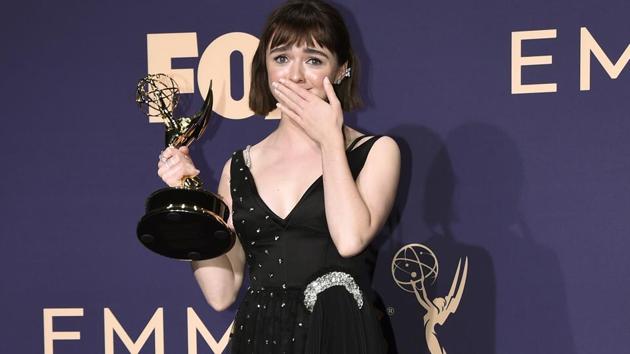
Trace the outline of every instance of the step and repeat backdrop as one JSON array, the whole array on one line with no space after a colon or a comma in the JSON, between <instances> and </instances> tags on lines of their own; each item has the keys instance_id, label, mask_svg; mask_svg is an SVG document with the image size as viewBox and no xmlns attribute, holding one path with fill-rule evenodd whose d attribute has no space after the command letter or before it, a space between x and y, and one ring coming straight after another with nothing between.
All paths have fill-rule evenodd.
<instances>
[{"instance_id":1,"label":"step and repeat backdrop","mask_svg":"<svg viewBox=\"0 0 630 354\"><path fill-rule=\"evenodd\" d=\"M367 133L390 135L397 140L402 152L402 173L397 203L384 230L375 242L380 251L373 284L391 353L568 354L609 354L625 352L630 324L630 216L630 3L626 0L592 0L366 1L336 1L347 22L362 63L364 110L345 115L346 123ZM229 353L229 334L236 307L217 313L204 300L187 262L170 260L147 251L135 236L136 223L143 214L145 197L163 185L156 173L158 156L164 145L164 125L148 118L134 103L136 82L149 73L164 72L174 77L182 90L177 114L192 114L199 109L211 79L215 95L214 113L205 135L191 149L207 188L215 190L222 166L232 152L260 140L278 125L277 113L257 117L247 108L250 63L266 17L281 2L274 1L41 1L29 0L7 4L0 15L2 47L0 187L1 353L86 354L141 353L171 354Z\"/></svg>"}]
</instances>

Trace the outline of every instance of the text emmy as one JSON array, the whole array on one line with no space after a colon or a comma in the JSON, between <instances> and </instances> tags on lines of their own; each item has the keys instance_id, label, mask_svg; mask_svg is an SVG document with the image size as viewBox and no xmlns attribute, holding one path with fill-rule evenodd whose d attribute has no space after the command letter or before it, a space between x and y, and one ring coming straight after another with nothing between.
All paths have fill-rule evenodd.
<instances>
[{"instance_id":1,"label":"text emmy","mask_svg":"<svg viewBox=\"0 0 630 354\"><path fill-rule=\"evenodd\" d=\"M524 41L553 39L557 38L557 29L540 30L520 31L512 32L511 49L511 94L545 93L558 92L558 84L554 82L529 84L523 84L522 79L522 71L525 66L546 65L551 65L553 61L552 55L530 56L523 56L522 51L522 45ZM611 79L617 79L622 71L630 60L630 45L628 45L616 62L613 62L600 46L586 26L580 29L580 46L579 50L580 54L579 60L580 66L580 71L579 76L580 80L580 91L589 91L591 88L591 56L594 56Z\"/></svg>"},{"instance_id":2,"label":"text emmy","mask_svg":"<svg viewBox=\"0 0 630 354\"><path fill-rule=\"evenodd\" d=\"M122 343L129 354L139 354L152 336L154 347L153 354L165 354L164 308L157 308L136 340L131 338L123 326L110 308L103 308L103 341L104 345L102 353L107 354L114 354L115 339ZM54 329L55 319L65 317L84 317L84 308L43 308L43 326L44 354L55 354L54 348L55 342L64 341L81 341L81 329L71 331L60 331ZM218 354L223 353L229 341L229 336L233 323L228 326L218 341L205 326L193 308L188 307L186 311L187 335L187 354L198 354L198 348L197 338L199 334L213 353ZM94 348L88 352L94 354L102 352ZM185 353L179 349L177 353Z\"/></svg>"}]
</instances>

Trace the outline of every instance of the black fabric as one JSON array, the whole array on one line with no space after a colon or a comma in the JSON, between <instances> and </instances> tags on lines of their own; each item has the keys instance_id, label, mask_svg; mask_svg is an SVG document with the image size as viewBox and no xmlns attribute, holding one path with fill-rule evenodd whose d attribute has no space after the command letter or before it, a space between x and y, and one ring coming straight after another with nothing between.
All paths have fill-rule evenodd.
<instances>
[{"instance_id":1,"label":"black fabric","mask_svg":"<svg viewBox=\"0 0 630 354\"><path fill-rule=\"evenodd\" d=\"M271 211L258 194L253 177L244 162L243 151L237 151L232 158L230 183L234 226L246 254L250 285L237 313L231 340L231 348L233 354L296 353L318 354L323 353L371 354L386 353L385 343L371 303L372 295L370 287L377 252L370 246L354 257L344 258L339 255L332 241L327 226L324 207L323 181L321 176L312 183L285 219L281 218ZM320 293L312 313L307 310L303 302L305 286L318 276L333 270L344 271L352 275L363 292L364 304L360 310L354 297L343 287L335 286ZM355 180L361 170L372 146L379 137L375 136L352 149L360 139L356 139L346 152L350 169Z\"/></svg>"}]
</instances>

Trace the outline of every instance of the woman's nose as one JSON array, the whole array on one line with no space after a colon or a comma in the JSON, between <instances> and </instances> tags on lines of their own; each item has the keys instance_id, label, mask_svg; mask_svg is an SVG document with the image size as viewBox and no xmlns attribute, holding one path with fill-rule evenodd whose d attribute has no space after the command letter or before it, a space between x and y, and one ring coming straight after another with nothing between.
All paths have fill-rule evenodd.
<instances>
[{"instance_id":1,"label":"woman's nose","mask_svg":"<svg viewBox=\"0 0 630 354\"><path fill-rule=\"evenodd\" d=\"M300 83L304 81L304 76L303 69L299 62L293 62L291 66L289 75L289 79L294 82L296 83Z\"/></svg>"}]
</instances>

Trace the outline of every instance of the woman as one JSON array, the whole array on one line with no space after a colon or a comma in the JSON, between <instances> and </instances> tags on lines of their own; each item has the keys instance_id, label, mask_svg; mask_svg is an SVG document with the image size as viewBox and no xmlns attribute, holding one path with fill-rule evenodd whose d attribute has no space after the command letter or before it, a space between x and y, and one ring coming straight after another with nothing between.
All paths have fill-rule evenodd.
<instances>
[{"instance_id":1,"label":"woman","mask_svg":"<svg viewBox=\"0 0 630 354\"><path fill-rule=\"evenodd\" d=\"M388 137L369 137L343 124L343 112L356 108L360 102L357 91L358 62L353 52L344 20L333 7L320 1L290 1L273 12L268 21L252 63L250 106L256 114L265 115L277 107L281 110L279 126L259 143L237 152L226 163L221 176L218 192L233 212L228 223L238 236L234 247L225 255L209 260L193 262L194 274L209 304L218 311L228 308L236 299L243 280L244 264L248 265L250 286L236 316L232 337L232 353L384 353L385 345L372 305L371 279L376 254L370 243L384 223L392 207L399 177L400 153L394 140ZM181 178L199 173L190 159L186 148L168 148L161 154L158 173L169 186L179 186Z\"/></svg>"}]
</instances>

